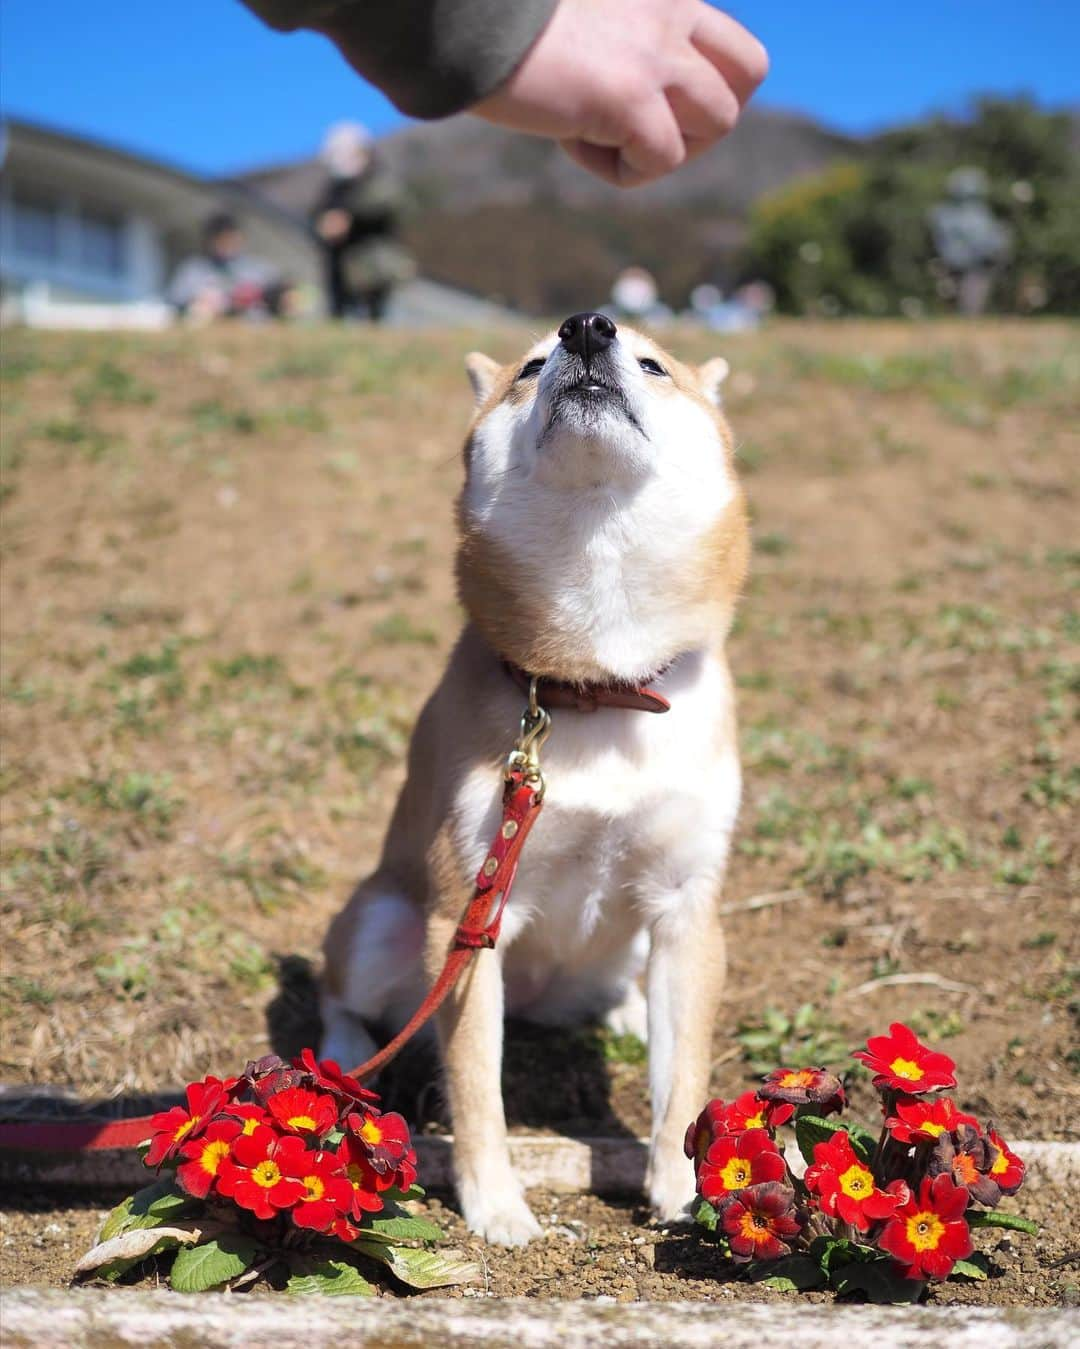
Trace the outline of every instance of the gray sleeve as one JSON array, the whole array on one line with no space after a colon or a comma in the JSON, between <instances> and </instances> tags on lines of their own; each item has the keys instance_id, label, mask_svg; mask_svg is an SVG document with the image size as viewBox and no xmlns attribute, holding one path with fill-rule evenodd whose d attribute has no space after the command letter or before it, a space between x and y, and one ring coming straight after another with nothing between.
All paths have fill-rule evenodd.
<instances>
[{"instance_id":1,"label":"gray sleeve","mask_svg":"<svg viewBox=\"0 0 1080 1349\"><path fill-rule=\"evenodd\" d=\"M355 71L382 90L403 113L416 118L438 118L454 114L485 98L510 77L550 19L559 0L381 0L244 0L245 4L273 28L284 31L307 28L329 36Z\"/></svg>"}]
</instances>

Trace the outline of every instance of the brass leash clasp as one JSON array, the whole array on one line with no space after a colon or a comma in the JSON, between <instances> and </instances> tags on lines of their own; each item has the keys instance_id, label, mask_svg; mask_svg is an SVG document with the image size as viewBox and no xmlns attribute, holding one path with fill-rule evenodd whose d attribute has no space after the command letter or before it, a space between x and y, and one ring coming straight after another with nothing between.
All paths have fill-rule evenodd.
<instances>
[{"instance_id":1,"label":"brass leash clasp","mask_svg":"<svg viewBox=\"0 0 1080 1349\"><path fill-rule=\"evenodd\" d=\"M505 770L508 780L514 772L520 772L533 789L537 801L542 799L546 786L540 763L540 751L551 730L551 716L538 702L538 678L534 675L530 680L528 702L521 719L518 739L514 748L508 756Z\"/></svg>"}]
</instances>

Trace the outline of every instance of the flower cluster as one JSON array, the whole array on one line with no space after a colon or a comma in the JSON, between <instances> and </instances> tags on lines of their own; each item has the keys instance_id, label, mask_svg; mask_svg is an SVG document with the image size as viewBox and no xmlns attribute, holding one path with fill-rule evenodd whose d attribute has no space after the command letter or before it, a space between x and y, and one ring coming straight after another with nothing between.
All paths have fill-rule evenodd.
<instances>
[{"instance_id":1,"label":"flower cluster","mask_svg":"<svg viewBox=\"0 0 1080 1349\"><path fill-rule=\"evenodd\" d=\"M407 1192L416 1180L416 1156L404 1118L378 1109L378 1096L344 1073L333 1060L316 1061L311 1049L289 1064L273 1055L248 1064L242 1076L221 1080L211 1076L186 1088L186 1104L155 1115L145 1163L150 1167L173 1166L179 1186L194 1198L231 1204L264 1222L283 1217L297 1227L351 1241L359 1235L364 1216L382 1211L388 1191Z\"/></svg>"},{"instance_id":2,"label":"flower cluster","mask_svg":"<svg viewBox=\"0 0 1080 1349\"><path fill-rule=\"evenodd\" d=\"M821 1068L777 1069L757 1089L731 1103L712 1100L686 1133L685 1150L694 1165L700 1201L697 1218L722 1240L735 1263L799 1256L818 1281L842 1288L857 1264L864 1274L867 1261L884 1268L891 1279L939 1281L973 1253L971 1226L1009 1226L1034 1230L1026 1220L992 1214L1003 1196L1016 1193L1024 1179L1024 1165L993 1126L983 1127L951 1098L937 1093L956 1086L955 1065L946 1055L929 1050L906 1025L893 1022L888 1035L875 1036L854 1056L870 1069L882 1103L883 1121L879 1137L826 1116L843 1111L846 1097L839 1079ZM778 1126L791 1122L808 1167L801 1181L792 1174L776 1136Z\"/></svg>"}]
</instances>

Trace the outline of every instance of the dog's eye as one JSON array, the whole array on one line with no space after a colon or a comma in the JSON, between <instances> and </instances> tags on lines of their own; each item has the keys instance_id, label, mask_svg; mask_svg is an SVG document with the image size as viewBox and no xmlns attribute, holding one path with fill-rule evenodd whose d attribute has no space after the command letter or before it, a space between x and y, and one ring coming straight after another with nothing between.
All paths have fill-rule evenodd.
<instances>
[{"instance_id":1,"label":"dog's eye","mask_svg":"<svg viewBox=\"0 0 1080 1349\"><path fill-rule=\"evenodd\" d=\"M517 377L518 380L526 379L535 375L542 369L546 362L546 358L533 358L526 362L520 371Z\"/></svg>"},{"instance_id":2,"label":"dog's eye","mask_svg":"<svg viewBox=\"0 0 1080 1349\"><path fill-rule=\"evenodd\" d=\"M667 373L663 367L654 359L646 357L639 359L639 366L647 373L658 376L665 376Z\"/></svg>"}]
</instances>

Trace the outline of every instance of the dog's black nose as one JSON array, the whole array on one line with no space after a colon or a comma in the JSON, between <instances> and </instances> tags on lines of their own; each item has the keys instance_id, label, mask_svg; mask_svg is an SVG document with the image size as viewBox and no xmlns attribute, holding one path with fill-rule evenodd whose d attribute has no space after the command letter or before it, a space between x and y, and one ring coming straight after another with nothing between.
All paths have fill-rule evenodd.
<instances>
[{"instance_id":1,"label":"dog's black nose","mask_svg":"<svg viewBox=\"0 0 1080 1349\"><path fill-rule=\"evenodd\" d=\"M608 348L616 336L617 330L615 323L604 314L596 312L583 312L568 317L559 328L558 333L561 343L566 350L581 357L588 367L591 356Z\"/></svg>"}]
</instances>

